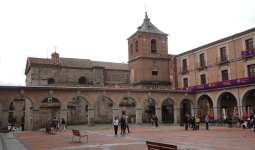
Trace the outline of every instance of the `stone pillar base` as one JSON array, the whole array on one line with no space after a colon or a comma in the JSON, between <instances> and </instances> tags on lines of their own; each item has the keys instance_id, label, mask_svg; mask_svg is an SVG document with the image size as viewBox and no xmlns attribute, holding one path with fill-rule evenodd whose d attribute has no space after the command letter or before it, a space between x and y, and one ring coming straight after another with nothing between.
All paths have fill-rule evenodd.
<instances>
[{"instance_id":1,"label":"stone pillar base","mask_svg":"<svg viewBox=\"0 0 255 150\"><path fill-rule=\"evenodd\" d=\"M142 125L142 108L136 108L136 124L141 125Z\"/></svg>"}]
</instances>

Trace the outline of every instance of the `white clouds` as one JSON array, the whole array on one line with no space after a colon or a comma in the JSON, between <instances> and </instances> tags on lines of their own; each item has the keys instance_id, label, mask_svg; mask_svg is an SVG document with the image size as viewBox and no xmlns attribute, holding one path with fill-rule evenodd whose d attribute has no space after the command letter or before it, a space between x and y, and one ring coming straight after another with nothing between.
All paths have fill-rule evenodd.
<instances>
[{"instance_id":1,"label":"white clouds","mask_svg":"<svg viewBox=\"0 0 255 150\"><path fill-rule=\"evenodd\" d=\"M85 58L99 61L122 62L127 62L127 43L126 39L136 31L137 27L141 25L144 18L144 5L147 4L147 9L149 17L154 25L164 32L169 34L169 53L173 54L177 54L247 29L254 27L255 21L255 1L227 1L203 1L199 0L195 1L158 1L156 2L151 0L147 1L119 1L115 0L111 1L87 1L81 0L71 1L57 0L51 1L47 0L41 1L10 1L0 1L0 53L1 57L0 76L0 81L5 82L13 82L17 84L25 84L25 77L23 73L25 66L27 56L33 56L47 58L47 44L48 42L49 56L54 51L53 47L57 46L61 57Z\"/></svg>"}]
</instances>

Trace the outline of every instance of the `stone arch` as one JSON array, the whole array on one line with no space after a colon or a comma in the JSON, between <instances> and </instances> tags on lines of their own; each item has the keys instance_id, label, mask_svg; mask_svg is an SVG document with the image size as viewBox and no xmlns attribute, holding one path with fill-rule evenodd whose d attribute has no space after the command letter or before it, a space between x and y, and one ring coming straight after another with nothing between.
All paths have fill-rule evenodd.
<instances>
[{"instance_id":1,"label":"stone arch","mask_svg":"<svg viewBox=\"0 0 255 150\"><path fill-rule=\"evenodd\" d=\"M157 100L157 99L152 96L145 96L141 101L140 105L142 105L146 99L150 99L149 98L154 100L156 102L156 106L160 105L159 104Z\"/></svg>"},{"instance_id":2,"label":"stone arch","mask_svg":"<svg viewBox=\"0 0 255 150\"><path fill-rule=\"evenodd\" d=\"M208 93L204 92L201 93L197 96L195 105L198 109L198 104L197 106L199 98L202 96L207 95L209 98L210 96L211 101L212 99L213 106L215 106L215 103L212 96Z\"/></svg>"},{"instance_id":3,"label":"stone arch","mask_svg":"<svg viewBox=\"0 0 255 150\"><path fill-rule=\"evenodd\" d=\"M163 100L170 99L174 102L174 107L178 106L177 105L177 101L172 97L170 96L165 96L164 99L163 97L159 103L159 106L162 106L162 103L165 101Z\"/></svg>"},{"instance_id":4,"label":"stone arch","mask_svg":"<svg viewBox=\"0 0 255 150\"><path fill-rule=\"evenodd\" d=\"M213 107L220 107L220 104L222 96L227 92L231 93L231 95L232 93L235 98L237 102L237 105L239 105L239 101L238 97L233 91L226 89L221 91L217 94L215 101L216 100L215 104L214 102L215 106Z\"/></svg>"},{"instance_id":5,"label":"stone arch","mask_svg":"<svg viewBox=\"0 0 255 150\"><path fill-rule=\"evenodd\" d=\"M241 97L240 101L241 99L240 105L245 106L245 102L246 104L245 100L248 95L250 90L255 90L255 86L251 86L251 87L246 88L241 95L240 99Z\"/></svg>"},{"instance_id":6,"label":"stone arch","mask_svg":"<svg viewBox=\"0 0 255 150\"><path fill-rule=\"evenodd\" d=\"M128 94L124 94L126 95L121 96L116 104L117 105L119 105L122 99L126 97L128 98L132 98L136 103L136 106L140 104L139 103L138 99L137 99L132 95Z\"/></svg>"},{"instance_id":7,"label":"stone arch","mask_svg":"<svg viewBox=\"0 0 255 150\"><path fill-rule=\"evenodd\" d=\"M105 97L110 99L113 103L113 105L116 105L116 102L112 96L105 94L101 94L103 95L98 95L94 100L92 104L94 104L95 106L96 102L97 101L102 98Z\"/></svg>"},{"instance_id":8,"label":"stone arch","mask_svg":"<svg viewBox=\"0 0 255 150\"><path fill-rule=\"evenodd\" d=\"M27 98L28 99L32 102L34 109L35 110L39 110L39 108L34 99L34 98L29 95L25 94L23 95L25 96L21 96ZM18 94L10 98L7 104L8 105L5 105L6 108L10 106L11 102L13 102L16 98L20 98L21 97L20 94Z\"/></svg>"},{"instance_id":9,"label":"stone arch","mask_svg":"<svg viewBox=\"0 0 255 150\"><path fill-rule=\"evenodd\" d=\"M195 108L193 107L195 106L193 100L188 96L184 96L181 98L180 99L178 103L178 106L180 106L183 100L187 99L187 101L188 99L191 104L191 108Z\"/></svg>"},{"instance_id":10,"label":"stone arch","mask_svg":"<svg viewBox=\"0 0 255 150\"><path fill-rule=\"evenodd\" d=\"M57 95L53 95L52 98L57 98L55 99L59 100L60 104L61 104L61 108L65 108L65 104L62 99L58 96ZM40 98L38 102L37 103L38 107L39 106L41 102L45 99L49 97L48 93L47 95L44 96Z\"/></svg>"},{"instance_id":11,"label":"stone arch","mask_svg":"<svg viewBox=\"0 0 255 150\"><path fill-rule=\"evenodd\" d=\"M68 101L69 103L75 95L76 96L78 95L76 94L72 94L72 95L68 97L66 101L65 100L64 108L67 108ZM85 99L88 103L89 106L91 103L90 99L85 95L81 94L80 95L79 97L81 97Z\"/></svg>"}]
</instances>

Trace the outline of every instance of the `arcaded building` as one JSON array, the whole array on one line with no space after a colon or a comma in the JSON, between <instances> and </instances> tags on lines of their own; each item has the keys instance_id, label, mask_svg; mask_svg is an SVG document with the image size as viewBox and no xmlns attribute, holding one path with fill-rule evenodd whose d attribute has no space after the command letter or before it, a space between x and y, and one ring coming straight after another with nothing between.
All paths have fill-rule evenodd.
<instances>
[{"instance_id":1,"label":"arcaded building","mask_svg":"<svg viewBox=\"0 0 255 150\"><path fill-rule=\"evenodd\" d=\"M82 124L86 123L90 126L99 123L111 123L112 119L116 117L129 116L130 121L132 120L138 124L145 122L150 122L151 115L157 115L160 123L179 123L185 114L196 115L202 111L204 115L210 115L212 120L221 120L223 109L225 113L225 117L233 116L234 107L238 108L238 113L242 116L244 110L251 108L251 112L255 112L255 56L254 52L255 32L255 28L250 29L213 42L185 52L177 55L172 55L170 50L168 50L168 34L160 30L153 24L152 24L146 12L143 22L131 36L127 38L128 63L115 63L95 61L88 59L65 58L61 57L56 52L52 54L50 59L42 58L28 58L25 71L26 77L26 86L10 87L0 86L0 120L2 130L6 130L5 124L12 123L19 127L23 122L26 130L36 130L47 125L49 121L55 117L59 120L65 118L68 124Z\"/></svg>"}]
</instances>

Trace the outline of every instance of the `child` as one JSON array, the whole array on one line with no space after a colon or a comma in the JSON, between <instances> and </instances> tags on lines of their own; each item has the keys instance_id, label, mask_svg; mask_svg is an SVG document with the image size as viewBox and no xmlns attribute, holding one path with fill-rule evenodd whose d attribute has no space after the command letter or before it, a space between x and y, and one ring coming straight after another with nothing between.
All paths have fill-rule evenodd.
<instances>
[{"instance_id":1,"label":"child","mask_svg":"<svg viewBox=\"0 0 255 150\"><path fill-rule=\"evenodd\" d=\"M55 130L59 131L60 129L60 124L58 122L57 127L57 129Z\"/></svg>"}]
</instances>

